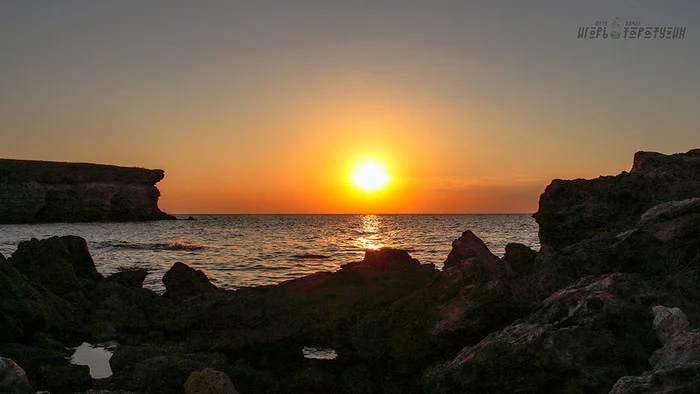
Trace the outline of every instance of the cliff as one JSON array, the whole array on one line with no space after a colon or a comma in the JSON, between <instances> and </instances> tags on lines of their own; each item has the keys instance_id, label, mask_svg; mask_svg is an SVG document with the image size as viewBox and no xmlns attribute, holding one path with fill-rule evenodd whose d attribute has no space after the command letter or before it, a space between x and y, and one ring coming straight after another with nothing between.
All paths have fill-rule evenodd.
<instances>
[{"instance_id":1,"label":"cliff","mask_svg":"<svg viewBox=\"0 0 700 394\"><path fill-rule=\"evenodd\" d=\"M687 152L670 155L653 152L637 152L634 156L633 165L630 172L623 172L616 176L602 176L596 179L553 180L540 197L538 212L533 215L539 226L539 235L541 244L561 249L600 234L616 234L633 228L642 213L660 203L672 200L681 200L700 196L700 149L694 149Z\"/></svg>"},{"instance_id":2,"label":"cliff","mask_svg":"<svg viewBox=\"0 0 700 394\"><path fill-rule=\"evenodd\" d=\"M154 185L164 177L164 171L83 163L71 163L40 161L0 159L0 223L70 222L109 221L140 221L174 219L174 217L161 211L157 204L160 193Z\"/></svg>"}]
</instances>

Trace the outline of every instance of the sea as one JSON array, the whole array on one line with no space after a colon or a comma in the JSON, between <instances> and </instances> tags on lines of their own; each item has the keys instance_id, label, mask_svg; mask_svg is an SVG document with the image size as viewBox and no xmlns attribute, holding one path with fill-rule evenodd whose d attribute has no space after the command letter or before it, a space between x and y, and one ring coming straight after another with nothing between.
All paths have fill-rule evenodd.
<instances>
[{"instance_id":1,"label":"sea","mask_svg":"<svg viewBox=\"0 0 700 394\"><path fill-rule=\"evenodd\" d=\"M164 291L162 276L176 262L182 262L205 273L216 286L227 289L274 284L321 271L336 271L342 264L362 260L365 250L386 247L405 249L422 263L433 263L440 269L451 249L451 242L467 230L471 230L484 241L494 254L502 257L506 243L517 242L538 250L538 226L530 214L496 214L382 215L175 215L181 219L193 216L196 220L114 223L67 223L0 225L0 253L9 258L20 242L34 238L41 239L53 236L76 235L85 238L98 271L106 276L125 268L139 267L150 271L143 286L159 292Z\"/></svg>"}]
</instances>

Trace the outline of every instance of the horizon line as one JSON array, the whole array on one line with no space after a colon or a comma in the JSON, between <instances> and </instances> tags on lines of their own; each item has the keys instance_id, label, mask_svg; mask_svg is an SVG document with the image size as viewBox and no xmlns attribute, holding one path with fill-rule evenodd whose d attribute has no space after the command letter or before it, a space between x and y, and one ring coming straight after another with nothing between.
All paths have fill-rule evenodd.
<instances>
[{"instance_id":1,"label":"horizon line","mask_svg":"<svg viewBox=\"0 0 700 394\"><path fill-rule=\"evenodd\" d=\"M211 216L216 215L532 215L536 212L499 212L463 213L465 212L457 213L391 213L393 212L385 213L287 213L283 212L277 213L272 213L266 212L268 213L168 213L171 215L178 215L182 216L193 215L207 215Z\"/></svg>"}]
</instances>

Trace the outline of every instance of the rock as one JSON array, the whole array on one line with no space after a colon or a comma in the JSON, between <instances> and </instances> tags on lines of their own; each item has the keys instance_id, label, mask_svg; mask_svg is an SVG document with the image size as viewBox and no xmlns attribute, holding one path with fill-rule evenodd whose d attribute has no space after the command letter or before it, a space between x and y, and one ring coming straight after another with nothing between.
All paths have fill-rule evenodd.
<instances>
[{"instance_id":1,"label":"rock","mask_svg":"<svg viewBox=\"0 0 700 394\"><path fill-rule=\"evenodd\" d=\"M69 336L82 331L81 323L83 312L65 300L48 291L43 285L31 281L6 260L0 258L0 333L0 343L7 342L31 342L38 338L42 332L62 337Z\"/></svg>"},{"instance_id":2,"label":"rock","mask_svg":"<svg viewBox=\"0 0 700 394\"><path fill-rule=\"evenodd\" d=\"M0 357L0 393L25 394L33 394L34 390L29 382L23 369L12 360L8 358Z\"/></svg>"},{"instance_id":3,"label":"rock","mask_svg":"<svg viewBox=\"0 0 700 394\"><path fill-rule=\"evenodd\" d=\"M121 369L108 378L97 381L95 388L113 390L125 390L137 392L158 393L182 393L185 382L192 373L210 367L218 370L225 367L225 362L223 356L216 354L194 353L171 353L144 359Z\"/></svg>"},{"instance_id":4,"label":"rock","mask_svg":"<svg viewBox=\"0 0 700 394\"><path fill-rule=\"evenodd\" d=\"M615 235L635 227L642 214L656 205L672 200L679 200L696 197L700 186L700 149L695 149L684 154L666 155L639 151L635 156L632 171L615 176L608 176L590 180L579 179L570 181L554 180L540 197L538 212L533 215L539 226L540 243L557 249L561 249L588 238L604 235Z\"/></svg>"},{"instance_id":5,"label":"rock","mask_svg":"<svg viewBox=\"0 0 700 394\"><path fill-rule=\"evenodd\" d=\"M165 274L162 280L166 288L166 292L164 296L174 299L184 299L194 297L203 294L215 292L218 289L212 284L201 270L195 270L180 262L176 262Z\"/></svg>"},{"instance_id":6,"label":"rock","mask_svg":"<svg viewBox=\"0 0 700 394\"><path fill-rule=\"evenodd\" d=\"M184 390L186 394L238 394L238 392L233 384L226 374L220 371L217 371L210 368L206 368L201 371L192 373L184 384Z\"/></svg>"},{"instance_id":7,"label":"rock","mask_svg":"<svg viewBox=\"0 0 700 394\"><path fill-rule=\"evenodd\" d=\"M671 201L657 205L650 209L642 215L637 225L640 228L652 234L658 239L665 242L676 239L689 238L693 238L700 230L700 198L692 198L680 201Z\"/></svg>"},{"instance_id":8,"label":"rock","mask_svg":"<svg viewBox=\"0 0 700 394\"><path fill-rule=\"evenodd\" d=\"M505 248L505 252L503 259L508 265L512 271L511 274L516 275L523 275L532 273L534 269L534 263L538 253L525 245L517 243L508 243Z\"/></svg>"},{"instance_id":9,"label":"rock","mask_svg":"<svg viewBox=\"0 0 700 394\"><path fill-rule=\"evenodd\" d=\"M467 230L457 239L452 242L452 249L444 263L443 276L458 280L469 278L476 281L485 281L497 277L500 270L508 271L507 265L491 252L481 239L478 238L471 230Z\"/></svg>"},{"instance_id":10,"label":"rock","mask_svg":"<svg viewBox=\"0 0 700 394\"><path fill-rule=\"evenodd\" d=\"M350 271L357 269L362 270L366 268L371 268L376 270L385 271L398 270L396 271L410 270L421 266L420 262L409 255L405 250L389 248L382 248L375 250L365 250L365 258L360 262L354 262L341 265L341 270Z\"/></svg>"},{"instance_id":11,"label":"rock","mask_svg":"<svg viewBox=\"0 0 700 394\"><path fill-rule=\"evenodd\" d=\"M664 344L677 334L685 330L689 327L689 323L685 314L678 308L670 308L662 306L656 306L652 308L654 315L653 328L656 331L660 341Z\"/></svg>"},{"instance_id":12,"label":"rock","mask_svg":"<svg viewBox=\"0 0 700 394\"><path fill-rule=\"evenodd\" d=\"M83 293L87 287L94 286L94 282L101 280L102 276L97 272L84 239L74 236L65 236L61 237L53 237L42 240L33 239L29 241L20 242L17 249L8 261L18 270L30 279L39 283L55 294L70 301L79 303L84 306L88 304Z\"/></svg>"},{"instance_id":13,"label":"rock","mask_svg":"<svg viewBox=\"0 0 700 394\"><path fill-rule=\"evenodd\" d=\"M69 222L122 221L175 219L171 215L165 214L158 208L157 204L160 193L154 185L164 177L163 170L152 170L83 163L66 163L39 161L0 159L0 201L4 201L0 208L0 223Z\"/></svg>"},{"instance_id":14,"label":"rock","mask_svg":"<svg viewBox=\"0 0 700 394\"><path fill-rule=\"evenodd\" d=\"M683 312L678 308L669 308L662 306L656 306L652 309L655 315L654 326L660 341L665 345L654 352L649 361L653 369L650 371L646 371L639 376L624 376L617 381L610 392L615 394L630 393L673 393L700 392L700 331L687 329L689 324Z\"/></svg>"},{"instance_id":15,"label":"rock","mask_svg":"<svg viewBox=\"0 0 700 394\"><path fill-rule=\"evenodd\" d=\"M106 281L112 283L116 283L122 286L129 288L135 289L142 288L144 280L148 274L147 270L139 268L134 268L132 269L125 269L113 274L106 278Z\"/></svg>"},{"instance_id":16,"label":"rock","mask_svg":"<svg viewBox=\"0 0 700 394\"><path fill-rule=\"evenodd\" d=\"M198 220L192 216L188 216L185 220L187 220L191 221Z\"/></svg>"},{"instance_id":17,"label":"rock","mask_svg":"<svg viewBox=\"0 0 700 394\"><path fill-rule=\"evenodd\" d=\"M658 342L648 339L651 322L647 305L658 296L638 275L612 274L603 276L583 278L573 285L560 290L542 303L541 307L525 319L517 321L504 329L490 334L476 345L466 347L451 361L434 366L423 375L424 390L437 393L462 392L599 392L609 389L619 377L633 371L642 372L647 364L646 357Z\"/></svg>"}]
</instances>

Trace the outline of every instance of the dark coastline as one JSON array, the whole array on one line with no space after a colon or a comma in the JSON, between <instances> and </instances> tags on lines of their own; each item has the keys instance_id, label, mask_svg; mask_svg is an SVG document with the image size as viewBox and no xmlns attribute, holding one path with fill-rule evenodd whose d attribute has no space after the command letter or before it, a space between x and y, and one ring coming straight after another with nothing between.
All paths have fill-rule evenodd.
<instances>
[{"instance_id":1,"label":"dark coastline","mask_svg":"<svg viewBox=\"0 0 700 394\"><path fill-rule=\"evenodd\" d=\"M154 185L164 178L164 171L96 164L4 159L0 160L0 223L13 223L91 222L171 220L176 218L161 211L158 207L159 190Z\"/></svg>"},{"instance_id":2,"label":"dark coastline","mask_svg":"<svg viewBox=\"0 0 700 394\"><path fill-rule=\"evenodd\" d=\"M0 257L0 356L14 360L27 374L28 384L9 379L3 372L19 373L8 360L0 366L0 388L15 381L18 392L31 392L25 384L54 393L87 392L93 388L110 392L161 393L200 392L210 387L222 392L261 393L379 393L590 392L595 393L700 392L700 304L700 148L680 155L637 152L630 172L588 180L554 180L542 194L535 218L539 225L540 251L510 243L503 258L496 257L468 228L453 244L442 270L415 260L404 250L386 249L367 253L362 261L346 264L334 273L319 273L274 285L227 291L214 287L203 273L177 262L162 279L167 290L162 296L142 287L147 271L128 270L105 277L96 270L84 239L70 236L22 242L10 258ZM115 340L119 344L110 362L114 375L93 381L86 366L71 365L64 359L66 346ZM334 349L338 356L332 360L307 359L302 355L305 347ZM150 173L139 183L152 188L160 178ZM325 258L309 254L300 258Z\"/></svg>"}]
</instances>

